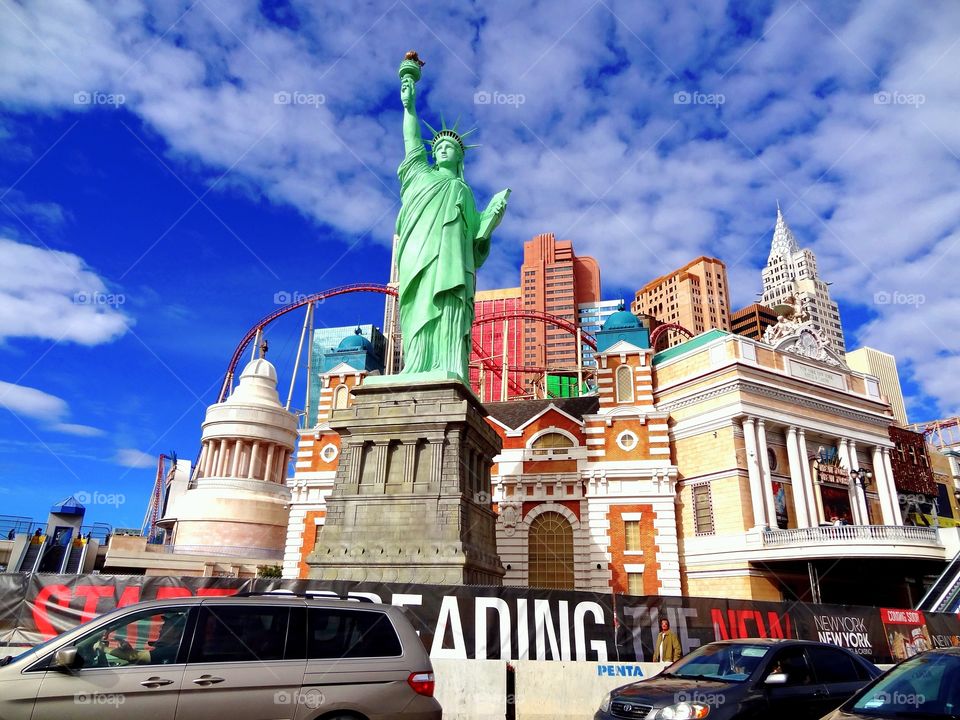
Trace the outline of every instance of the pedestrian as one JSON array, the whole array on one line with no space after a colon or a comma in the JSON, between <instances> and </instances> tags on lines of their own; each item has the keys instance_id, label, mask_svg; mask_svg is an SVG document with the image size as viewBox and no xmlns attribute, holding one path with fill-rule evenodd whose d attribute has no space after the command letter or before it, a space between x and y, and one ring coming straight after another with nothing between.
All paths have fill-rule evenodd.
<instances>
[{"instance_id":1,"label":"pedestrian","mask_svg":"<svg viewBox=\"0 0 960 720\"><path fill-rule=\"evenodd\" d=\"M674 662L680 659L682 655L682 650L678 637L675 632L670 629L669 619L663 618L660 621L660 632L657 638L652 661L655 662Z\"/></svg>"},{"instance_id":2,"label":"pedestrian","mask_svg":"<svg viewBox=\"0 0 960 720\"><path fill-rule=\"evenodd\" d=\"M16 535L15 529L11 528L7 536L7 540L14 540Z\"/></svg>"}]
</instances>

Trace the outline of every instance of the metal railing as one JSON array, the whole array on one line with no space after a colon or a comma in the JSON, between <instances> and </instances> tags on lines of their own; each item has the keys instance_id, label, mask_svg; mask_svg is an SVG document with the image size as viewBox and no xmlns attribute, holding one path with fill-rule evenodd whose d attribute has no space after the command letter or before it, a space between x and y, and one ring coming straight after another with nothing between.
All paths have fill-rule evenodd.
<instances>
[{"instance_id":1,"label":"metal railing","mask_svg":"<svg viewBox=\"0 0 960 720\"><path fill-rule=\"evenodd\" d=\"M234 546L183 545L147 545L147 551L168 554L207 555L221 557L229 557L249 559L276 560L282 560L284 551L270 548Z\"/></svg>"},{"instance_id":2,"label":"metal railing","mask_svg":"<svg viewBox=\"0 0 960 720\"><path fill-rule=\"evenodd\" d=\"M939 533L936 528L909 526L863 525L832 525L807 528L766 530L763 535L763 546L776 546L833 543L849 541L907 542L940 545Z\"/></svg>"}]
</instances>

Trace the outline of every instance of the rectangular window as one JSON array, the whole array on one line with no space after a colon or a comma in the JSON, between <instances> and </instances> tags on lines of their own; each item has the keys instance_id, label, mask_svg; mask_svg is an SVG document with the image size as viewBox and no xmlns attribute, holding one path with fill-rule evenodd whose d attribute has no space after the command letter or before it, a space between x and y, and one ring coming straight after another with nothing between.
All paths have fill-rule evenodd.
<instances>
[{"instance_id":1,"label":"rectangular window","mask_svg":"<svg viewBox=\"0 0 960 720\"><path fill-rule=\"evenodd\" d=\"M636 520L624 521L624 550L630 552L637 552L641 550L641 544L640 521Z\"/></svg>"},{"instance_id":2,"label":"rectangular window","mask_svg":"<svg viewBox=\"0 0 960 720\"><path fill-rule=\"evenodd\" d=\"M310 608L308 612L308 659L366 658L371 657L396 657L402 654L400 641L392 624L386 614L382 612L332 608Z\"/></svg>"},{"instance_id":3,"label":"rectangular window","mask_svg":"<svg viewBox=\"0 0 960 720\"><path fill-rule=\"evenodd\" d=\"M284 655L289 608L283 607L244 605L205 605L201 609L188 663L248 662L282 660Z\"/></svg>"},{"instance_id":4,"label":"rectangular window","mask_svg":"<svg viewBox=\"0 0 960 720\"><path fill-rule=\"evenodd\" d=\"M641 573L631 572L633 573L627 573L627 594L636 596L644 595L643 580L643 574Z\"/></svg>"},{"instance_id":5,"label":"rectangular window","mask_svg":"<svg viewBox=\"0 0 960 720\"><path fill-rule=\"evenodd\" d=\"M696 485L692 488L693 500L693 510L695 525L695 533L698 535L706 535L714 533L714 523L712 506L711 489L709 484Z\"/></svg>"}]
</instances>

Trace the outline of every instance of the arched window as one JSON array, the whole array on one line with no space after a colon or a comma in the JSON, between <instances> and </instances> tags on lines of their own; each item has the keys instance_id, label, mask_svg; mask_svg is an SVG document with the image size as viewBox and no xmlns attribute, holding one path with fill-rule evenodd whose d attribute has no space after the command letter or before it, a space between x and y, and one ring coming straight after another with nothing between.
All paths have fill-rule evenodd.
<instances>
[{"instance_id":1,"label":"arched window","mask_svg":"<svg viewBox=\"0 0 960 720\"><path fill-rule=\"evenodd\" d=\"M348 407L349 390L346 385L339 385L336 389L334 394L333 409L342 409Z\"/></svg>"},{"instance_id":2,"label":"arched window","mask_svg":"<svg viewBox=\"0 0 960 720\"><path fill-rule=\"evenodd\" d=\"M632 402L634 398L634 381L632 368L628 365L620 365L616 372L616 402L621 403Z\"/></svg>"},{"instance_id":3,"label":"arched window","mask_svg":"<svg viewBox=\"0 0 960 720\"><path fill-rule=\"evenodd\" d=\"M555 512L545 512L534 519L530 525L528 539L528 586L538 588L574 590L574 573L573 528L564 516Z\"/></svg>"},{"instance_id":4,"label":"arched window","mask_svg":"<svg viewBox=\"0 0 960 720\"><path fill-rule=\"evenodd\" d=\"M568 454L568 448L573 447L575 443L568 437L558 432L548 432L535 439L531 445L533 451L533 455L564 455Z\"/></svg>"}]
</instances>

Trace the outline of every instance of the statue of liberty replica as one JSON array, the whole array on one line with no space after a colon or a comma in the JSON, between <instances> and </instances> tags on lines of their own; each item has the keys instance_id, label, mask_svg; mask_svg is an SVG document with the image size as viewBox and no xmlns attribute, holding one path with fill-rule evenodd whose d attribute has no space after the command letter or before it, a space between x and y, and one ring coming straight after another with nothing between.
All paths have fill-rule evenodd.
<instances>
[{"instance_id":1,"label":"statue of liberty replica","mask_svg":"<svg viewBox=\"0 0 960 720\"><path fill-rule=\"evenodd\" d=\"M490 236L503 217L509 190L505 190L494 197L482 213L477 211L473 193L463 177L465 152L473 146L463 143L469 133L458 134L457 123L449 129L442 120L439 132L429 126L434 164L428 162L416 109L416 82L420 79L422 63L412 50L400 66L405 157L398 170L402 207L396 222L400 318L404 352L403 375L429 374L434 377L457 377L469 384L468 364L470 353L477 269L485 262L490 250Z\"/></svg>"},{"instance_id":2,"label":"statue of liberty replica","mask_svg":"<svg viewBox=\"0 0 960 720\"><path fill-rule=\"evenodd\" d=\"M441 120L439 132L428 125L433 164L429 162L416 110L416 87L423 63L412 50L399 66L405 156L398 169L402 206L396 222L400 320L405 364L399 375L370 376L352 390L349 407L333 410L327 424L341 439L334 486L327 498L325 523L308 558L311 578L330 581L500 585L505 571L496 552L496 516L491 507L491 465L501 446L499 437L486 422L486 411L469 387L469 364L477 270L489 255L491 234L504 216L509 189L498 193L481 213L477 210L473 193L464 178L465 134Z\"/></svg>"}]
</instances>

